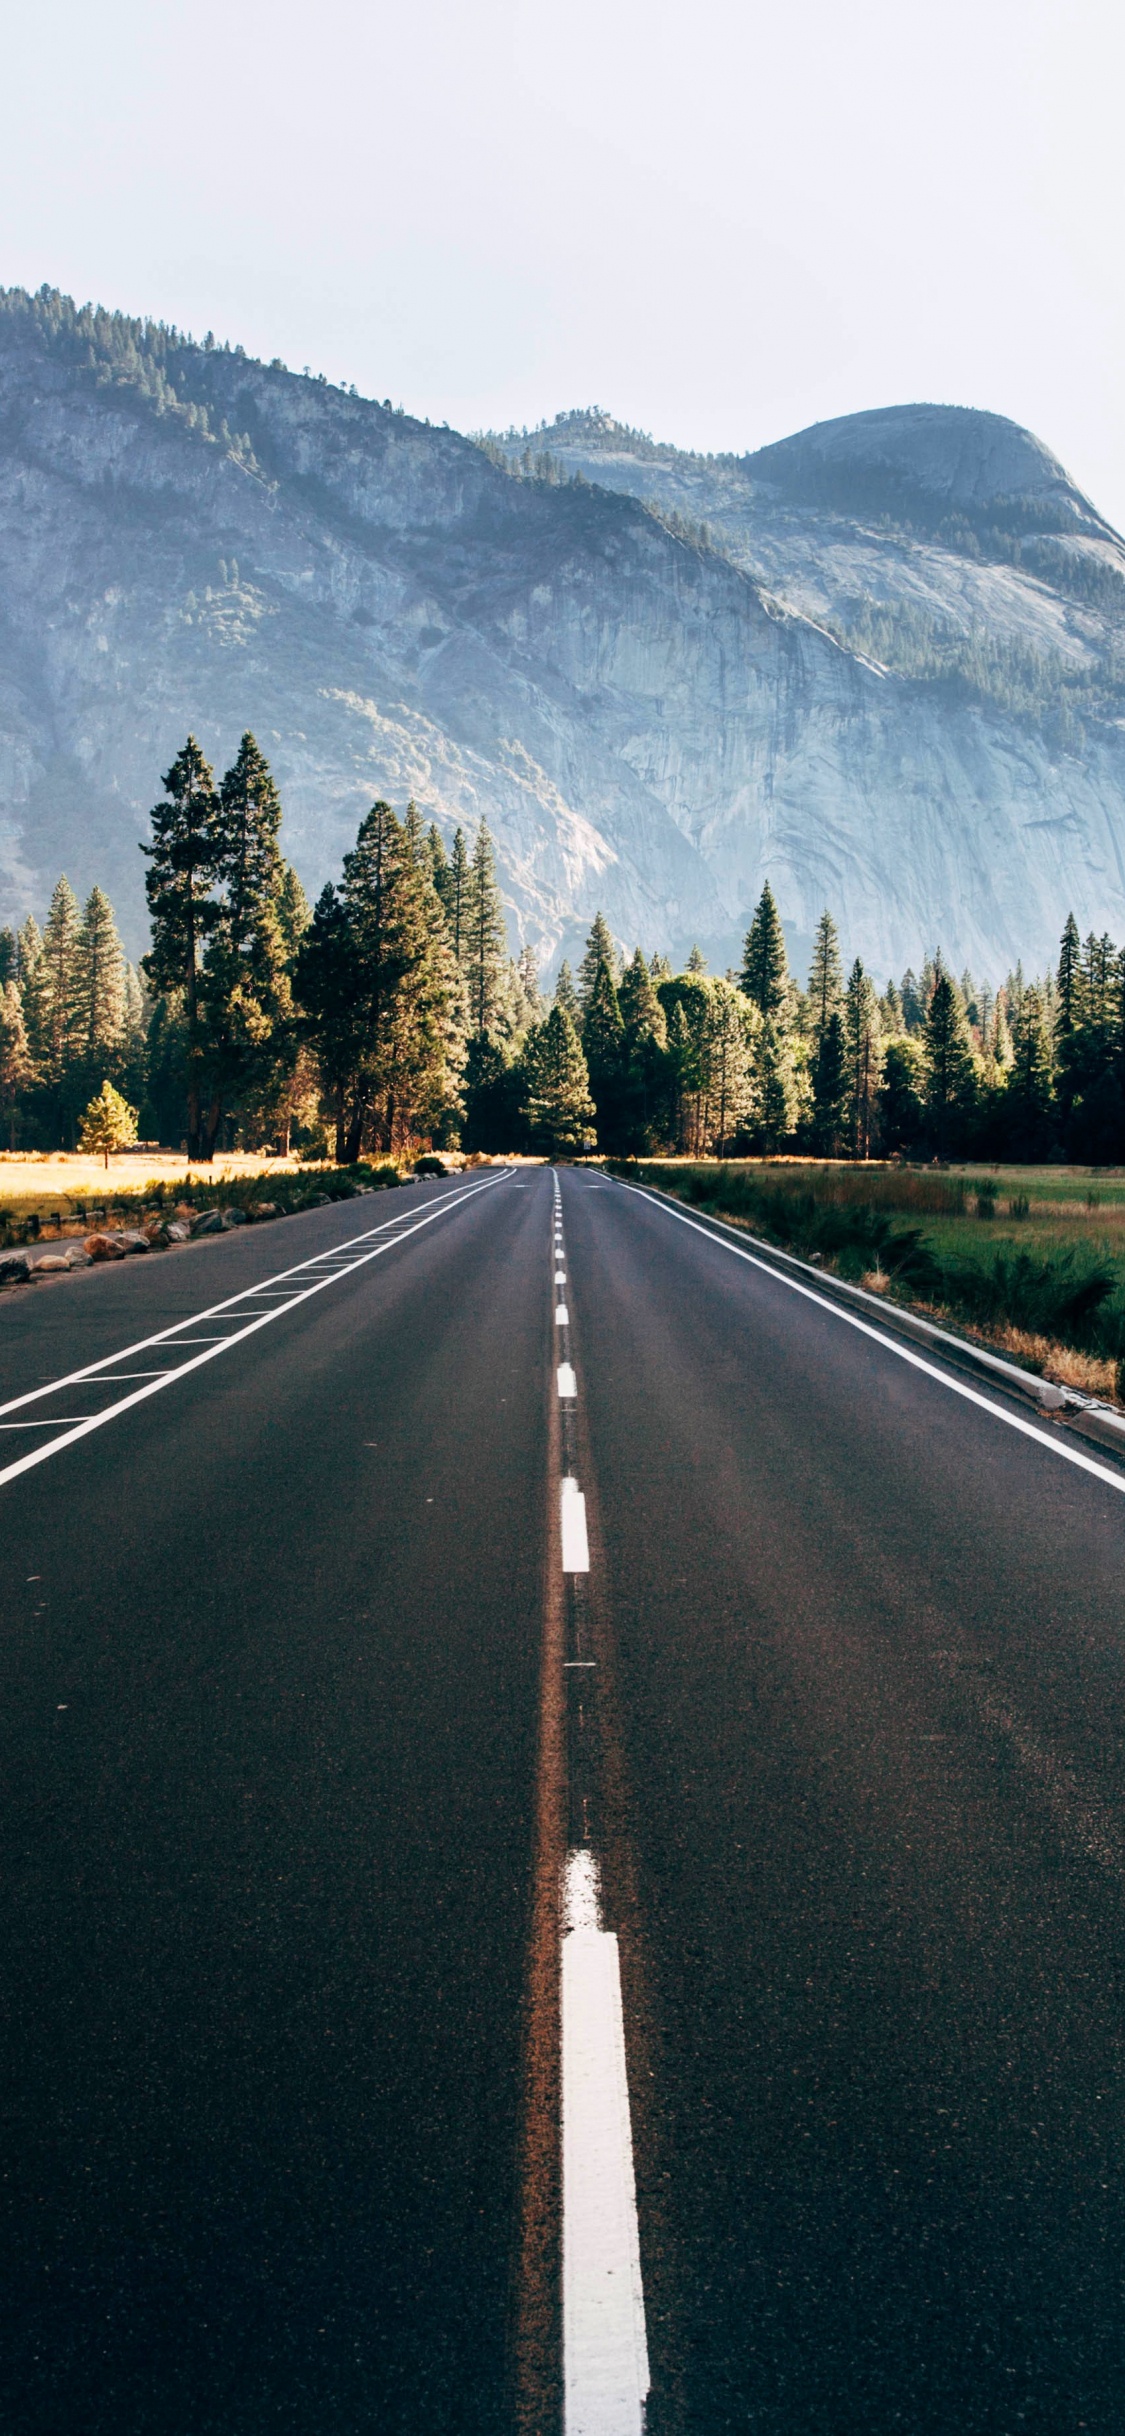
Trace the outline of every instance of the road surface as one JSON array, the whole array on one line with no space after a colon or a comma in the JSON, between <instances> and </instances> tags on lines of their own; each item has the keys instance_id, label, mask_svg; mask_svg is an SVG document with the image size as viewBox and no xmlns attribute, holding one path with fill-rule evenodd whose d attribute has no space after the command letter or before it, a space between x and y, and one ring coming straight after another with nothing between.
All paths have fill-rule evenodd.
<instances>
[{"instance_id":1,"label":"road surface","mask_svg":"<svg viewBox=\"0 0 1125 2436\"><path fill-rule=\"evenodd\" d=\"M0 1297L0 1716L4 1898L1 2425L14 2436L614 2435L638 2429L645 2384L649 2436L951 2436L1121 2430L1125 2099L1125 1469L1066 1460L1060 1435L987 1392L975 1399L654 1201L578 1170L528 1170L478 1172Z\"/></svg>"}]
</instances>

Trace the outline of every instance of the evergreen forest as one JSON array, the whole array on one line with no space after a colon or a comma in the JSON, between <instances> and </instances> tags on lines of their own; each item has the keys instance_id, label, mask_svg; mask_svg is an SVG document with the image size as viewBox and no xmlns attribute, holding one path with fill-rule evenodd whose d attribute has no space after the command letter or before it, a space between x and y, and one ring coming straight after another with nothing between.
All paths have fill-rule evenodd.
<instances>
[{"instance_id":1,"label":"evergreen forest","mask_svg":"<svg viewBox=\"0 0 1125 2436\"><path fill-rule=\"evenodd\" d=\"M372 805L334 883L311 906L281 847L282 807L268 764L249 732L221 778L191 736L165 776L145 852L152 942L137 971L125 959L109 899L95 886L83 906L60 876L44 918L0 933L0 1127L11 1150L105 1145L134 1118L142 1140L179 1147L204 1163L221 1147L300 1152L310 1159L410 1158L429 1150L739 1157L783 1153L860 1162L874 1157L1125 1163L1125 951L1065 919L1056 968L1029 979L1020 966L995 985L951 972L939 952L881 988L857 958L847 969L830 911L822 914L805 988L789 972L781 914L767 883L751 921L740 970L712 976L696 949L677 973L660 950L624 952L598 913L576 974L564 963L547 999L529 947L512 959L487 822L447 843L413 806Z\"/></svg>"}]
</instances>

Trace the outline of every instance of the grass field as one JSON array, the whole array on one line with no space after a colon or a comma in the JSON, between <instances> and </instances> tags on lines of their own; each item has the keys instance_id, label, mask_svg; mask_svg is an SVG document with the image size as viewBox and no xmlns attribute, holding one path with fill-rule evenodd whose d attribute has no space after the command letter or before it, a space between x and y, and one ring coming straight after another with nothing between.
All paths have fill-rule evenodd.
<instances>
[{"instance_id":1,"label":"grass field","mask_svg":"<svg viewBox=\"0 0 1125 2436\"><path fill-rule=\"evenodd\" d=\"M894 1298L938 1317L1051 1377L1098 1395L1114 1396L1125 1375L1125 1171L1067 1167L961 1166L938 1169L783 1159L728 1162L661 1160L630 1171Z\"/></svg>"},{"instance_id":2,"label":"grass field","mask_svg":"<svg viewBox=\"0 0 1125 2436\"><path fill-rule=\"evenodd\" d=\"M110 1157L107 1170L102 1158L78 1153L0 1153L0 1216L13 1220L37 1215L42 1223L58 1212L65 1218L84 1207L149 1196L157 1187L163 1195L170 1189L255 1177L266 1181L284 1174L316 1172L301 1168L296 1159L264 1159L261 1154L236 1153L218 1154L209 1167L189 1168L183 1153L155 1151Z\"/></svg>"}]
</instances>

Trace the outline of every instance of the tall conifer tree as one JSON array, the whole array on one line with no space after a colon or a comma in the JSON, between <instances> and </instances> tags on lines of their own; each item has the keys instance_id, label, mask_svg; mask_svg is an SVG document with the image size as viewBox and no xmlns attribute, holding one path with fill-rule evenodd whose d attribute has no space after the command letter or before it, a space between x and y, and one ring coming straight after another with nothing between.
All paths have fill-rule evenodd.
<instances>
[{"instance_id":1,"label":"tall conifer tree","mask_svg":"<svg viewBox=\"0 0 1125 2436\"><path fill-rule=\"evenodd\" d=\"M554 995L554 1003L566 1012L577 1029L581 1020L581 1008L568 961L564 958L559 968Z\"/></svg>"},{"instance_id":2,"label":"tall conifer tree","mask_svg":"<svg viewBox=\"0 0 1125 2436\"><path fill-rule=\"evenodd\" d=\"M504 997L506 930L501 896L497 882L494 850L486 822L482 818L473 852L465 913L462 956L466 977L471 1032L478 1038L489 1036L498 1028Z\"/></svg>"},{"instance_id":3,"label":"tall conifer tree","mask_svg":"<svg viewBox=\"0 0 1125 2436\"><path fill-rule=\"evenodd\" d=\"M533 1147L549 1154L582 1152L597 1116L582 1047L569 1013L556 1003L542 1024L533 1027L527 1038L521 1063L525 1091L524 1115Z\"/></svg>"},{"instance_id":4,"label":"tall conifer tree","mask_svg":"<svg viewBox=\"0 0 1125 2436\"><path fill-rule=\"evenodd\" d=\"M780 1021L784 1020L789 998L789 974L782 926L771 888L766 881L745 942L741 982L742 989L765 1017Z\"/></svg>"},{"instance_id":5,"label":"tall conifer tree","mask_svg":"<svg viewBox=\"0 0 1125 2436\"><path fill-rule=\"evenodd\" d=\"M939 1157L945 1157L962 1142L972 1116L976 1087L976 1075L967 1025L959 995L948 973L939 968L926 1020L925 1043L927 1066L926 1105L934 1148Z\"/></svg>"},{"instance_id":6,"label":"tall conifer tree","mask_svg":"<svg viewBox=\"0 0 1125 2436\"><path fill-rule=\"evenodd\" d=\"M123 1049L126 1028L125 961L112 906L99 887L92 889L83 910L79 947L81 999L81 1061L86 1070L112 1065Z\"/></svg>"},{"instance_id":7,"label":"tall conifer tree","mask_svg":"<svg viewBox=\"0 0 1125 2436\"><path fill-rule=\"evenodd\" d=\"M844 1006L844 1028L848 1062L849 1121L853 1156L864 1160L871 1154L882 1068L881 1051L881 1025L877 995L861 961L857 957L849 977Z\"/></svg>"},{"instance_id":8,"label":"tall conifer tree","mask_svg":"<svg viewBox=\"0 0 1125 2436\"><path fill-rule=\"evenodd\" d=\"M819 1049L833 1014L841 1005L843 994L843 980L836 924L827 908L818 921L808 985L808 1011L814 1049Z\"/></svg>"},{"instance_id":9,"label":"tall conifer tree","mask_svg":"<svg viewBox=\"0 0 1125 2436\"><path fill-rule=\"evenodd\" d=\"M600 967L604 964L615 986L619 975L619 965L614 940L603 915L599 910L595 915L579 970L577 982L577 994L584 1013L594 993Z\"/></svg>"},{"instance_id":10,"label":"tall conifer tree","mask_svg":"<svg viewBox=\"0 0 1125 2436\"><path fill-rule=\"evenodd\" d=\"M155 990L179 995L183 1009L189 1159L201 1156L201 1095L205 1044L200 1014L199 987L202 952L217 913L213 890L219 856L218 803L213 774L194 736L190 736L162 782L166 793L151 813L153 846L141 848L151 863L146 878L146 894L152 919L152 945L141 964Z\"/></svg>"}]
</instances>

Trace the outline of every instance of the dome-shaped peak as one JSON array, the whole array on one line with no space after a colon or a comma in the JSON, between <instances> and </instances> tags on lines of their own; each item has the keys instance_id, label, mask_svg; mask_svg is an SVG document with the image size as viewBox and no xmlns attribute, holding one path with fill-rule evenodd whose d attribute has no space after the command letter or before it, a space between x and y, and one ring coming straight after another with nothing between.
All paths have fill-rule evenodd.
<instances>
[{"instance_id":1,"label":"dome-shaped peak","mask_svg":"<svg viewBox=\"0 0 1125 2436\"><path fill-rule=\"evenodd\" d=\"M1030 432L1002 415L971 408L920 403L864 412L824 422L750 454L742 461L747 474L796 500L859 512L910 510L911 504L941 513L960 512L975 521L988 512L1017 508L1048 525L1105 529L1099 516L1048 448Z\"/></svg>"}]
</instances>

